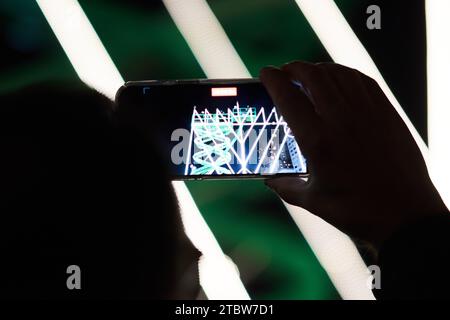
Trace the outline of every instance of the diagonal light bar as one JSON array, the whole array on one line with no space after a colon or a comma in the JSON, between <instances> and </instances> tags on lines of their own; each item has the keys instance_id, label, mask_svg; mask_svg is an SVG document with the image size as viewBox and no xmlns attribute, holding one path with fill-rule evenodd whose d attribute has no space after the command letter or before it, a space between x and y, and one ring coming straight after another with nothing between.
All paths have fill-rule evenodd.
<instances>
[{"instance_id":1,"label":"diagonal light bar","mask_svg":"<svg viewBox=\"0 0 450 320\"><path fill-rule=\"evenodd\" d=\"M449 141L450 133L450 43L450 21L448 17L450 10L450 1L446 0L426 0L426 7L427 69L428 109L428 138L430 169L434 181L448 207L450 207L450 145Z\"/></svg>"},{"instance_id":2,"label":"diagonal light bar","mask_svg":"<svg viewBox=\"0 0 450 320\"><path fill-rule=\"evenodd\" d=\"M296 0L297 4L315 32L327 51L335 62L343 65L357 69L376 80L385 94L408 127L425 158L427 158L427 147L423 140L411 122L395 97L367 51L357 37L333 0Z\"/></svg>"},{"instance_id":3,"label":"diagonal light bar","mask_svg":"<svg viewBox=\"0 0 450 320\"><path fill-rule=\"evenodd\" d=\"M250 74L234 48L214 14L205 0L163 0L163 2L176 25L186 40L194 55L208 78L231 78L236 77L249 78Z\"/></svg>"},{"instance_id":4,"label":"diagonal light bar","mask_svg":"<svg viewBox=\"0 0 450 320\"><path fill-rule=\"evenodd\" d=\"M48 0L37 0L37 3L42 11L80 79L91 87L113 100L118 89L123 85L124 81L93 28L78 2L71 0L60 0L56 1Z\"/></svg>"},{"instance_id":5,"label":"diagonal light bar","mask_svg":"<svg viewBox=\"0 0 450 320\"><path fill-rule=\"evenodd\" d=\"M239 276L239 272L234 264L223 252L200 212L184 182L180 181L174 181L173 185L181 206L181 213L187 236L191 239L192 243L202 252L202 256L199 262L199 273L201 285L206 295L209 299L220 300L249 300L250 298Z\"/></svg>"},{"instance_id":6,"label":"diagonal light bar","mask_svg":"<svg viewBox=\"0 0 450 320\"><path fill-rule=\"evenodd\" d=\"M36 0L39 6L81 80L113 100L117 90L124 82L119 72L109 56L77 0ZM179 201L183 223L187 235L203 255L199 266L200 276L203 280L202 285L209 299L250 299L233 264L227 259L199 211L187 188L183 182L174 182L173 185ZM221 281L215 279L220 277Z\"/></svg>"},{"instance_id":7,"label":"diagonal light bar","mask_svg":"<svg viewBox=\"0 0 450 320\"><path fill-rule=\"evenodd\" d=\"M251 76L241 59L229 40L217 19L205 0L162 0L174 21L206 74L210 78L246 78ZM368 270L352 241L344 234L322 220L303 209L285 204L289 212L311 247L321 264L325 269L334 285L344 299L374 299L372 292L366 285L369 274Z\"/></svg>"},{"instance_id":8,"label":"diagonal light bar","mask_svg":"<svg viewBox=\"0 0 450 320\"><path fill-rule=\"evenodd\" d=\"M367 284L371 276L369 271L361 257L352 240L346 235L317 216L312 214L303 208L296 207L284 202L285 205L323 267L326 271L342 298L348 300L371 300L375 299Z\"/></svg>"}]
</instances>

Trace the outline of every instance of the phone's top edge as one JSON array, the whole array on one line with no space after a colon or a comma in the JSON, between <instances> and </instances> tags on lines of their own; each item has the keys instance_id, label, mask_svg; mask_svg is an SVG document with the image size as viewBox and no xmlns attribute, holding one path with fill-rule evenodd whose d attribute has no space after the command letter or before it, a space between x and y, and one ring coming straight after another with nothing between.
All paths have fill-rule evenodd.
<instances>
[{"instance_id":1,"label":"phone's top edge","mask_svg":"<svg viewBox=\"0 0 450 320\"><path fill-rule=\"evenodd\" d=\"M149 80L129 81L125 82L117 91L115 96L115 100L117 103L118 98L125 89L131 87L140 86L165 85L190 84L215 84L219 85L226 84L234 84L257 83L261 82L259 78L235 78L233 79L185 79L163 80Z\"/></svg>"},{"instance_id":2,"label":"phone's top edge","mask_svg":"<svg viewBox=\"0 0 450 320\"><path fill-rule=\"evenodd\" d=\"M259 78L236 78L232 79L177 79L169 80L171 79L165 80L148 80L132 81L128 81L123 85L126 87L141 85L163 85L186 84L218 84L241 83L255 83L260 82Z\"/></svg>"}]
</instances>

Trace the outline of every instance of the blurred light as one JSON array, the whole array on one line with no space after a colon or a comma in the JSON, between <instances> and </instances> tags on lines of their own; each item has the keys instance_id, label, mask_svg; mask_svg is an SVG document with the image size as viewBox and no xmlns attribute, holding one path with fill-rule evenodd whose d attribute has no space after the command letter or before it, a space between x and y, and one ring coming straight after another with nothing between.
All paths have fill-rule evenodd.
<instances>
[{"instance_id":1,"label":"blurred light","mask_svg":"<svg viewBox=\"0 0 450 320\"><path fill-rule=\"evenodd\" d=\"M326 271L342 298L348 300L370 300L374 299L371 289L367 285L371 275L368 269L351 239L346 235L334 227L315 215L302 208L296 207L284 202L285 206L291 214L293 219L296 223L319 261Z\"/></svg>"},{"instance_id":2,"label":"blurred light","mask_svg":"<svg viewBox=\"0 0 450 320\"><path fill-rule=\"evenodd\" d=\"M187 235L197 249L203 253L199 263L200 283L207 297L214 300L229 299L248 300L250 298L239 276L237 269L228 257L225 256L213 234L206 223L195 203L184 182L174 180L173 185L180 203L183 222Z\"/></svg>"},{"instance_id":3,"label":"blurred light","mask_svg":"<svg viewBox=\"0 0 450 320\"><path fill-rule=\"evenodd\" d=\"M229 257L222 254L217 256L211 255L204 255L200 258L199 265L200 283L202 283L202 287L208 297L214 297L215 300L249 300L250 298L246 292L245 288L240 280L238 270L236 266ZM243 292L240 295L236 295L236 292ZM210 272L210 270L214 270L215 272Z\"/></svg>"},{"instance_id":4,"label":"blurred light","mask_svg":"<svg viewBox=\"0 0 450 320\"><path fill-rule=\"evenodd\" d=\"M205 73L210 78L248 78L250 75L238 54L232 46L223 29L205 0L163 0L164 3ZM352 241L345 235L330 225L303 209L285 204L291 215L329 276L335 287L344 299L374 299L371 291L366 285L369 276L369 272ZM324 24L329 23L328 19L324 19ZM330 247L330 239L334 240Z\"/></svg>"},{"instance_id":5,"label":"blurred light","mask_svg":"<svg viewBox=\"0 0 450 320\"><path fill-rule=\"evenodd\" d=\"M428 100L428 140L429 152L430 172L436 185L448 207L450 207L450 144L449 140L450 134L450 38L450 21L448 15L450 12L450 1L446 0L427 0L426 2L427 74Z\"/></svg>"},{"instance_id":6,"label":"blurred light","mask_svg":"<svg viewBox=\"0 0 450 320\"><path fill-rule=\"evenodd\" d=\"M117 90L124 82L118 71L79 4L76 0L37 0L38 4L78 75L83 82L114 100L115 95ZM188 190L183 182L174 182L173 186L177 195L184 227L187 235L204 256L203 265L199 265L201 284L209 299L224 299L225 297L237 299L250 299L235 268L230 268L230 264L200 213Z\"/></svg>"},{"instance_id":7,"label":"blurred light","mask_svg":"<svg viewBox=\"0 0 450 320\"><path fill-rule=\"evenodd\" d=\"M39 6L65 52L80 79L91 87L113 100L117 91L124 82L121 76L82 9L76 0L36 0Z\"/></svg>"},{"instance_id":8,"label":"blurred light","mask_svg":"<svg viewBox=\"0 0 450 320\"><path fill-rule=\"evenodd\" d=\"M205 0L163 0L167 10L185 39L194 55L208 78L231 78L236 77L249 78L250 74L237 53L214 14Z\"/></svg>"},{"instance_id":9,"label":"blurred light","mask_svg":"<svg viewBox=\"0 0 450 320\"><path fill-rule=\"evenodd\" d=\"M369 54L357 37L333 0L296 0L297 4L313 29L327 51L335 62L358 70L362 72L376 80L385 94L408 127L426 160L428 151L426 145L411 122L391 91Z\"/></svg>"}]
</instances>

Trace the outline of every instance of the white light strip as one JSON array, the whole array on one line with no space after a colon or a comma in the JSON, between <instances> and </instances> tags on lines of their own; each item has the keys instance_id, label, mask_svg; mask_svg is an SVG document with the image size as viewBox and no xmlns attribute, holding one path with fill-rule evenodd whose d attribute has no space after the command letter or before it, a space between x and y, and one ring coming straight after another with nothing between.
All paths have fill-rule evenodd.
<instances>
[{"instance_id":1,"label":"white light strip","mask_svg":"<svg viewBox=\"0 0 450 320\"><path fill-rule=\"evenodd\" d=\"M430 164L429 169L437 188L440 192L442 197L446 203L447 207L450 207L450 144L449 140L450 134L450 26L450 20L448 16L450 12L450 0L426 0L426 6L427 70L428 106L428 134L429 160Z\"/></svg>"},{"instance_id":2,"label":"white light strip","mask_svg":"<svg viewBox=\"0 0 450 320\"><path fill-rule=\"evenodd\" d=\"M76 0L37 0L38 4L77 73L81 80L113 100L117 90L124 82L119 72L106 51L85 14ZM230 267L230 263L222 251L199 211L187 188L183 182L174 182L173 185L179 201L183 223L187 235L204 256L199 265L201 283L209 299L219 299L231 298L239 299L250 299L240 280L236 269Z\"/></svg>"},{"instance_id":3,"label":"white light strip","mask_svg":"<svg viewBox=\"0 0 450 320\"><path fill-rule=\"evenodd\" d=\"M189 191L184 182L174 180L173 185L181 205L181 212L185 229L187 235L202 254L199 265L200 282L205 293L209 299L220 300L229 300L233 299L242 300L249 300L250 298L239 276L238 270L230 260L224 254L215 238L198 209Z\"/></svg>"},{"instance_id":4,"label":"white light strip","mask_svg":"<svg viewBox=\"0 0 450 320\"><path fill-rule=\"evenodd\" d=\"M37 0L37 3L44 14L49 24L65 52L80 79L88 85L113 100L117 91L124 81L104 47L88 19L77 1L73 0Z\"/></svg>"},{"instance_id":5,"label":"white light strip","mask_svg":"<svg viewBox=\"0 0 450 320\"><path fill-rule=\"evenodd\" d=\"M285 205L307 241L336 288L342 298L348 300L374 300L372 292L367 283L371 275L353 242L348 236L315 215L302 208L296 207L284 202Z\"/></svg>"},{"instance_id":6,"label":"white light strip","mask_svg":"<svg viewBox=\"0 0 450 320\"><path fill-rule=\"evenodd\" d=\"M214 14L205 0L162 0L172 18L188 44L194 55L208 78L219 78L223 79L236 77L249 78L250 74L237 53Z\"/></svg>"},{"instance_id":7,"label":"white light strip","mask_svg":"<svg viewBox=\"0 0 450 320\"><path fill-rule=\"evenodd\" d=\"M427 149L426 145L409 119L390 89L367 51L357 37L333 0L296 0L297 4L329 54L335 62L349 67L357 69L376 80L388 98L408 127L425 158L427 155Z\"/></svg>"},{"instance_id":8,"label":"white light strip","mask_svg":"<svg viewBox=\"0 0 450 320\"><path fill-rule=\"evenodd\" d=\"M248 78L250 74L242 62L238 54L231 45L228 38L205 0L163 0L169 12L207 76L211 78ZM363 290L369 274L366 267L355 247L348 237L320 219L300 208L286 205L289 212L300 229L324 268L330 276L334 285L344 299L373 299L372 291L367 287ZM326 24L330 21L326 18L322 23ZM342 272L342 266L346 266L346 272ZM334 239L331 247L329 239ZM312 229L315 232L307 232Z\"/></svg>"}]
</instances>

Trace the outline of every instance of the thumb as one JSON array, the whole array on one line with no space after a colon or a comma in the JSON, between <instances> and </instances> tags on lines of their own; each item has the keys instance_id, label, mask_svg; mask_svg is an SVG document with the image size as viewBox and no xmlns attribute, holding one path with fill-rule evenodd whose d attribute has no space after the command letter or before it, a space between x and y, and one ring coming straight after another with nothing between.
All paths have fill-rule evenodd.
<instances>
[{"instance_id":1,"label":"thumb","mask_svg":"<svg viewBox=\"0 0 450 320\"><path fill-rule=\"evenodd\" d=\"M265 179L265 184L277 194L286 202L292 205L299 206L308 209L307 207L306 200L308 196L308 182L299 177L281 177L279 178Z\"/></svg>"}]
</instances>

